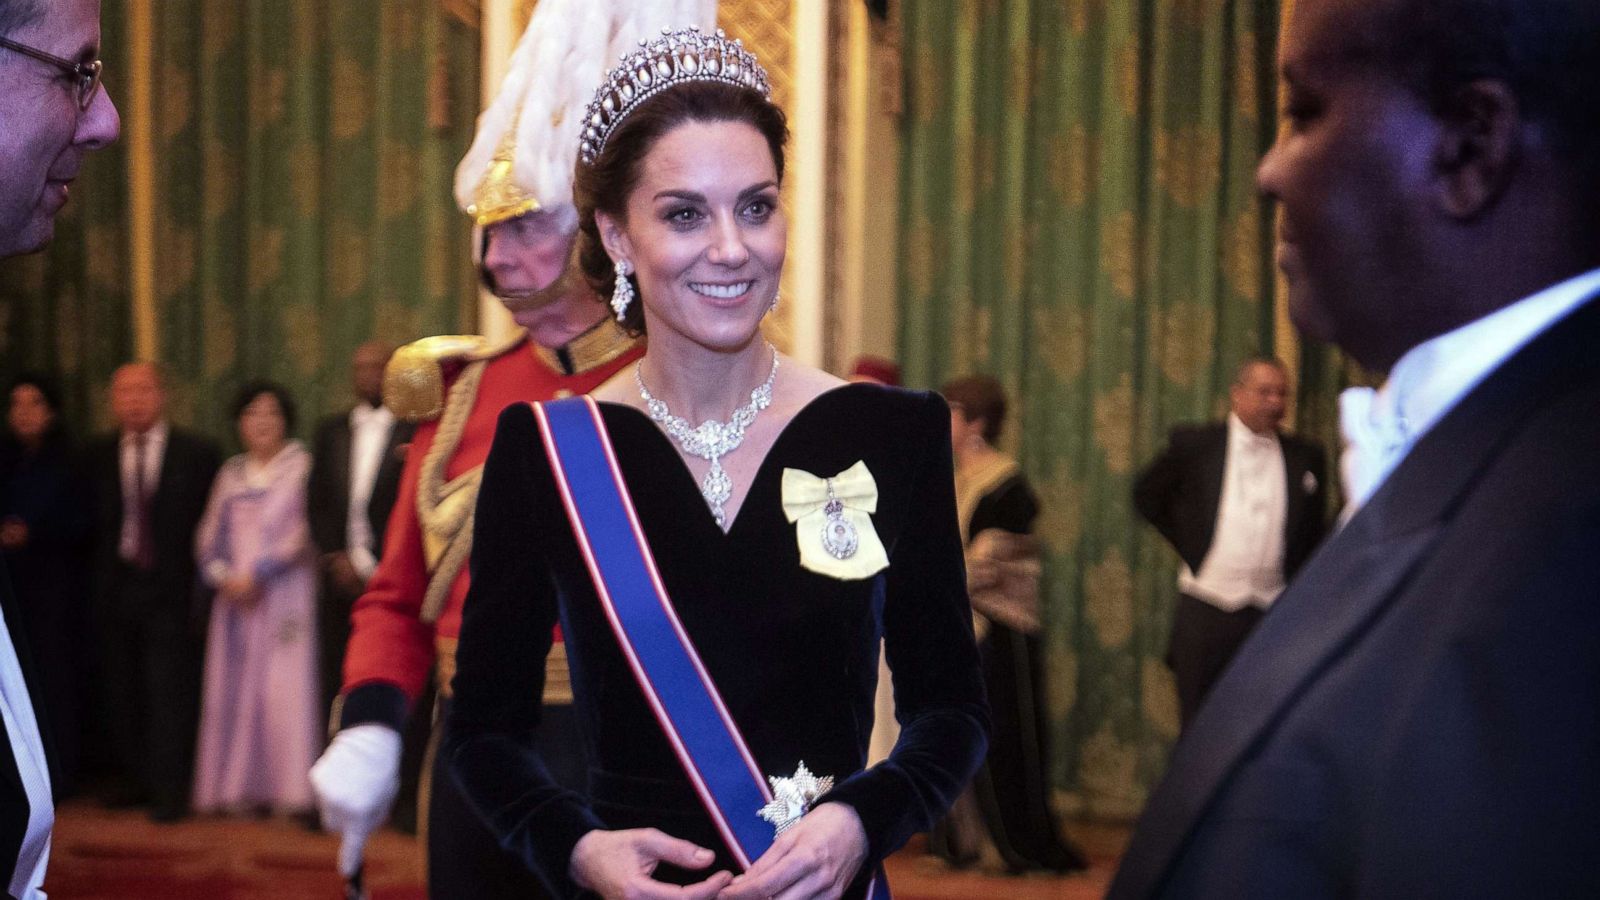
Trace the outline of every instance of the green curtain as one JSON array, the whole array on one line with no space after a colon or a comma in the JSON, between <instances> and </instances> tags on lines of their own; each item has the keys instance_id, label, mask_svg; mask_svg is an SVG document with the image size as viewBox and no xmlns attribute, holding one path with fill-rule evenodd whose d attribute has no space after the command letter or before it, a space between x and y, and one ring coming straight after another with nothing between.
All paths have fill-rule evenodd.
<instances>
[{"instance_id":1,"label":"green curtain","mask_svg":"<svg viewBox=\"0 0 1600 900\"><path fill-rule=\"evenodd\" d=\"M353 347L372 336L399 343L429 334L459 331L475 321L476 284L470 261L469 224L450 197L454 165L469 145L478 108L479 32L433 0L164 0L153 5L154 233L158 356L172 370L172 417L235 444L228 407L242 382L266 377L285 383L300 405L302 437L318 415L350 402L349 360ZM127 282L126 146L94 156L96 179L75 192L73 217L103 220L80 240L60 240L44 258L6 266L37 274L10 303L33 328L81 349L78 357L40 351L40 363L87 387L77 391L99 415L98 392L110 370L133 355ZM128 0L106 0L103 11L113 91L127 84L122 33ZM62 321L77 306L81 317Z\"/></svg>"},{"instance_id":2,"label":"green curtain","mask_svg":"<svg viewBox=\"0 0 1600 900\"><path fill-rule=\"evenodd\" d=\"M477 35L446 15L435 0L375 3L353 0L166 0L156 6L157 299L162 357L175 371L174 414L223 435L232 432L226 407L241 382L265 376L287 384L311 422L313 415L349 402L348 362L353 346L374 335L397 342L456 329L470 320L476 289L470 268L467 221L454 207L449 189L454 165L469 144L477 108Z\"/></svg>"},{"instance_id":3,"label":"green curtain","mask_svg":"<svg viewBox=\"0 0 1600 900\"><path fill-rule=\"evenodd\" d=\"M1277 0L906 0L903 10L905 72L899 271L899 346L908 382L926 387L968 372L992 373L1006 385L1015 405L1002 444L1016 451L1042 502L1041 533L1047 545L1046 628L1053 724L1052 772L1066 812L1112 818L1133 817L1161 775L1179 722L1170 674L1163 664L1174 592L1176 557L1131 509L1131 481L1176 423L1210 419L1225 410L1226 389L1241 358L1274 349L1270 209L1257 197L1253 169L1274 135ZM1307 372L1317 379L1301 396L1323 399L1337 366L1309 349Z\"/></svg>"}]
</instances>

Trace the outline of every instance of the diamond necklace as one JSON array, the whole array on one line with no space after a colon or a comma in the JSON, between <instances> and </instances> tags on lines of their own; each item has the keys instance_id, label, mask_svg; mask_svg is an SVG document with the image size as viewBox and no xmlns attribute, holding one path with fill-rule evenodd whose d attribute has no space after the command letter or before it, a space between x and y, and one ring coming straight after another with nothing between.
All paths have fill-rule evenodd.
<instances>
[{"instance_id":1,"label":"diamond necklace","mask_svg":"<svg viewBox=\"0 0 1600 900\"><path fill-rule=\"evenodd\" d=\"M726 528L724 506L732 492L731 480L720 463L720 458L732 452L741 445L748 427L759 413L771 404L779 360L776 350L769 342L767 346L772 353L772 365L766 380L752 391L748 403L734 410L726 423L710 419L693 428L684 418L672 414L665 402L653 396L644 383L639 364L634 367L635 382L652 421L659 423L687 454L710 460L710 468L700 485L701 492L719 528Z\"/></svg>"}]
</instances>

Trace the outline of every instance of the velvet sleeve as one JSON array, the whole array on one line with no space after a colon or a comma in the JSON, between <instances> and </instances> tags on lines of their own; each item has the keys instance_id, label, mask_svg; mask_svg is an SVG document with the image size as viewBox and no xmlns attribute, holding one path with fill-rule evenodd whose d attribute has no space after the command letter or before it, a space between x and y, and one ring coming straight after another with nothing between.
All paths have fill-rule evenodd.
<instances>
[{"instance_id":1,"label":"velvet sleeve","mask_svg":"<svg viewBox=\"0 0 1600 900\"><path fill-rule=\"evenodd\" d=\"M826 801L849 803L861 818L869 844L865 866L872 867L906 843L913 833L928 830L945 814L986 756L989 715L974 637L956 510L948 408L937 395L928 395L903 451L907 459L917 459L905 529L890 549L890 566L885 575L884 638L901 735L888 759L845 780L826 796Z\"/></svg>"},{"instance_id":2,"label":"velvet sleeve","mask_svg":"<svg viewBox=\"0 0 1600 900\"><path fill-rule=\"evenodd\" d=\"M545 543L542 532L566 520L545 474L543 491L537 488L533 467L544 452L531 409L524 403L503 410L485 467L477 504L471 561L471 586L463 610L450 727L443 746L452 776L502 846L540 876L555 897L577 897L581 891L568 875L572 847L589 831L603 827L582 796L556 785L534 748L533 734L540 719L546 657L558 617L558 603L552 575L540 549Z\"/></svg>"}]
</instances>

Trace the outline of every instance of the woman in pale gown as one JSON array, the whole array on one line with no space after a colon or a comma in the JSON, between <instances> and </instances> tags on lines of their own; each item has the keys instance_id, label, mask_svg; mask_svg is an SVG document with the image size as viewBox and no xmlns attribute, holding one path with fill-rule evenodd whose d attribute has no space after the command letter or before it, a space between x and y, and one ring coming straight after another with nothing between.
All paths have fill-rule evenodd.
<instances>
[{"instance_id":1,"label":"woman in pale gown","mask_svg":"<svg viewBox=\"0 0 1600 900\"><path fill-rule=\"evenodd\" d=\"M234 410L244 452L228 460L219 472L196 538L197 557L204 579L215 591L207 643L203 700L194 788L196 811L302 813L313 808L308 772L319 747L315 625L316 557L310 543L305 498L311 456L299 441L288 439L294 416L293 403L283 388L264 382L245 387Z\"/></svg>"}]
</instances>

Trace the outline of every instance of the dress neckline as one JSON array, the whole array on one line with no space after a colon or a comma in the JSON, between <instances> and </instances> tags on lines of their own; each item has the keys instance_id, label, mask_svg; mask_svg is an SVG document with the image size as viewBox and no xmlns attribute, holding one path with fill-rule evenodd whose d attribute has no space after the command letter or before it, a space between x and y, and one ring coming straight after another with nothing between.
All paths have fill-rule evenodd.
<instances>
[{"instance_id":1,"label":"dress neckline","mask_svg":"<svg viewBox=\"0 0 1600 900\"><path fill-rule=\"evenodd\" d=\"M642 410L625 402L596 400L596 404L603 409L618 409L638 418L653 436L655 441L667 451L678 464L673 478L680 478L686 481L692 494L697 499L698 515L716 532L726 538L730 536L745 518L745 512L758 484L766 477L772 460L788 439L796 424L826 402L831 402L834 396L854 388L870 388L860 383L846 383L825 390L813 397L797 410L784 425L756 468L738 510L725 531L719 527L700 493L698 481L672 439Z\"/></svg>"}]
</instances>

